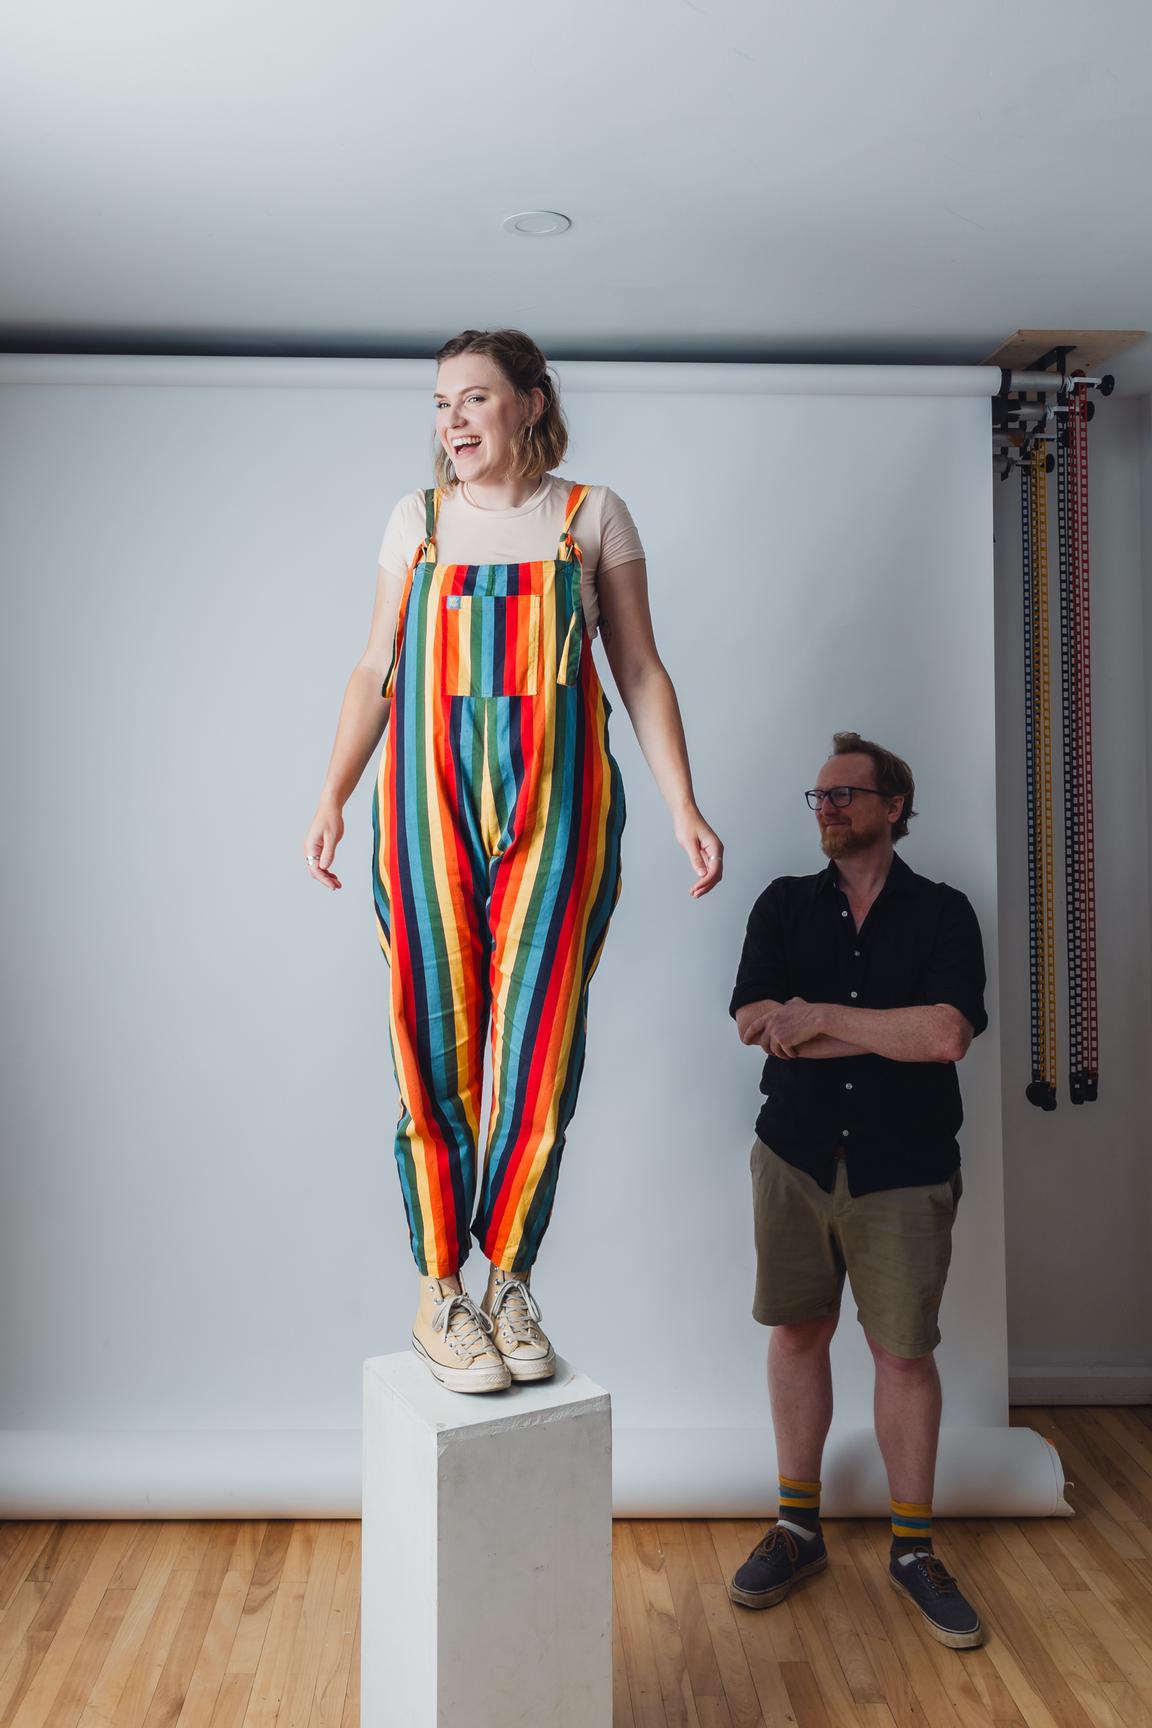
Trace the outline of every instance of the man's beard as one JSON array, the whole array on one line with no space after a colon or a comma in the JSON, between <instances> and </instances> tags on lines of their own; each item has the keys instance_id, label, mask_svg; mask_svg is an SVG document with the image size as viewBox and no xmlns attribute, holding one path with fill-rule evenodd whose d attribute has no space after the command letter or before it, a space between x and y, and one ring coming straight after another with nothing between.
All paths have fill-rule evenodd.
<instances>
[{"instance_id":1,"label":"man's beard","mask_svg":"<svg viewBox=\"0 0 1152 1728\"><path fill-rule=\"evenodd\" d=\"M825 856L831 859L853 855L873 845L878 837L877 833L861 833L846 825L830 827L821 825L821 845Z\"/></svg>"}]
</instances>

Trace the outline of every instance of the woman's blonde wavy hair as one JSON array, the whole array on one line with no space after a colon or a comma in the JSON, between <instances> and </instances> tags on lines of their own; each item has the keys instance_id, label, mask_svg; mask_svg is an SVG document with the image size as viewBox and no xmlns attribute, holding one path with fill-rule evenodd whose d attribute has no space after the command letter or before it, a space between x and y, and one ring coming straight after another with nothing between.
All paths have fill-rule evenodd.
<instances>
[{"instance_id":1,"label":"woman's blonde wavy hair","mask_svg":"<svg viewBox=\"0 0 1152 1728\"><path fill-rule=\"evenodd\" d=\"M516 329L502 329L494 331L465 330L445 343L436 354L437 364L465 353L482 354L496 364L510 385L525 402L533 389L540 389L544 397L544 408L534 425L525 425L516 433L512 443L510 477L536 480L563 462L568 447L568 432L556 384L548 368L548 362L537 344L525 333ZM454 465L437 438L434 467L435 485L448 492L459 482Z\"/></svg>"}]
</instances>

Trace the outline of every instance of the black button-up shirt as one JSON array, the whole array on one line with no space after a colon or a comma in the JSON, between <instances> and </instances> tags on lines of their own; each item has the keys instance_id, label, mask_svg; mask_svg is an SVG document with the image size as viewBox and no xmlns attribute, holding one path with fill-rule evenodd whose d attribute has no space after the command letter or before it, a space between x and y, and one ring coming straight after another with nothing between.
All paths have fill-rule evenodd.
<instances>
[{"instance_id":1,"label":"black button-up shirt","mask_svg":"<svg viewBox=\"0 0 1152 1728\"><path fill-rule=\"evenodd\" d=\"M917 875L896 854L883 887L858 932L834 862L814 876L776 878L760 896L751 912L730 1011L760 1000L825 1002L873 1010L948 1003L967 1017L976 1035L988 1025L982 996L986 980L980 929L970 902L959 890ZM963 1117L955 1063L897 1062L871 1053L848 1058L766 1058L760 1088L765 1100L757 1122L757 1136L783 1159L810 1174L827 1192L833 1189L837 1154L844 1156L851 1194L944 1181L960 1164L957 1134Z\"/></svg>"}]
</instances>

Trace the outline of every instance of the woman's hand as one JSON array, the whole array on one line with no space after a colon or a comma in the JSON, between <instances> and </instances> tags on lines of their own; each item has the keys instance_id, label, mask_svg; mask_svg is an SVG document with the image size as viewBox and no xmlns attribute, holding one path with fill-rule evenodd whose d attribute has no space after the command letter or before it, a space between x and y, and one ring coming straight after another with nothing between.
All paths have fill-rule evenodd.
<instances>
[{"instance_id":1,"label":"woman's hand","mask_svg":"<svg viewBox=\"0 0 1152 1728\"><path fill-rule=\"evenodd\" d=\"M306 836L303 855L313 878L334 891L343 885L331 869L337 847L344 832L342 812L338 804L326 801L321 803Z\"/></svg>"},{"instance_id":2,"label":"woman's hand","mask_svg":"<svg viewBox=\"0 0 1152 1728\"><path fill-rule=\"evenodd\" d=\"M723 871L723 844L694 806L676 819L674 825L676 839L686 852L698 878L690 890L692 898L702 897L720 882Z\"/></svg>"}]
</instances>

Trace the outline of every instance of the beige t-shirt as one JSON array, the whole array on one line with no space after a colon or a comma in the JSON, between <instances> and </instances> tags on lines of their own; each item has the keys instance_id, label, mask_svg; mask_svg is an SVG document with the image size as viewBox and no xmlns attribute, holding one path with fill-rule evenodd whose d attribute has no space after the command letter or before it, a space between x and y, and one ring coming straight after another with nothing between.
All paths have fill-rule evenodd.
<instances>
[{"instance_id":1,"label":"beige t-shirt","mask_svg":"<svg viewBox=\"0 0 1152 1728\"><path fill-rule=\"evenodd\" d=\"M500 510L482 508L469 501L461 484L442 496L436 536L437 555L441 562L478 564L526 562L554 558L563 528L564 512L572 482L550 474L544 476L536 492L521 506ZM583 556L582 599L589 636L596 636L599 617L597 579L614 568L645 556L638 534L625 502L607 486L592 485L575 516L572 532ZM406 494L392 511L379 551L379 566L403 583L412 558L425 536L425 503L423 491Z\"/></svg>"}]
</instances>

